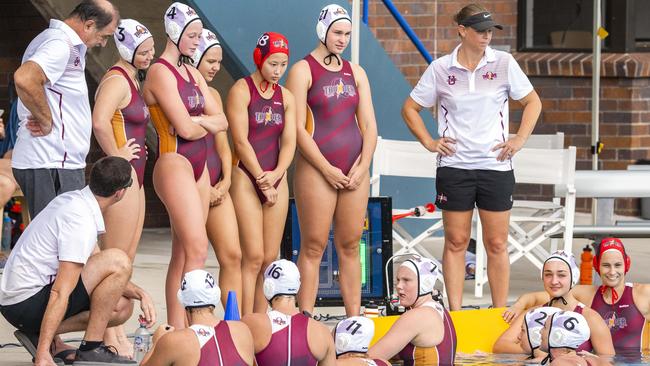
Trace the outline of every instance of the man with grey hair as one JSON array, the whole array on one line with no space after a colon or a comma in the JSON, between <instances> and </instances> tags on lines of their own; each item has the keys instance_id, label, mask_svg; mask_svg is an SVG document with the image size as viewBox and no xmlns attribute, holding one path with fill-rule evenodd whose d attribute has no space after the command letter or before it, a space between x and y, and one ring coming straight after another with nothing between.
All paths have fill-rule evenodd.
<instances>
[{"instance_id":1,"label":"man with grey hair","mask_svg":"<svg viewBox=\"0 0 650 366\"><path fill-rule=\"evenodd\" d=\"M22 64L14 74L16 88L19 99L18 110L20 125L12 158L13 173L27 200L31 216L35 217L53 198L62 193L83 188L85 184L85 160L89 149L92 124L87 85L85 77L86 49L106 45L107 40L113 36L119 19L119 12L108 0L82 0L64 21L50 20L49 28L40 33L28 46L23 57Z\"/></svg>"}]
</instances>

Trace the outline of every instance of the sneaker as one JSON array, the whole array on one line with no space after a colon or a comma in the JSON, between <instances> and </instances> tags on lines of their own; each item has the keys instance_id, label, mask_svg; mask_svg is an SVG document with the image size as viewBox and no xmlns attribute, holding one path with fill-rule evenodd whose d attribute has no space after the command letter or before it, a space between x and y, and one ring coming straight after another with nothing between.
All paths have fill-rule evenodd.
<instances>
[{"instance_id":1,"label":"sneaker","mask_svg":"<svg viewBox=\"0 0 650 366\"><path fill-rule=\"evenodd\" d=\"M89 351L83 351L77 350L74 366L89 366L112 365L138 365L137 361L118 355L117 350L111 346L107 346L102 343L99 347Z\"/></svg>"}]
</instances>

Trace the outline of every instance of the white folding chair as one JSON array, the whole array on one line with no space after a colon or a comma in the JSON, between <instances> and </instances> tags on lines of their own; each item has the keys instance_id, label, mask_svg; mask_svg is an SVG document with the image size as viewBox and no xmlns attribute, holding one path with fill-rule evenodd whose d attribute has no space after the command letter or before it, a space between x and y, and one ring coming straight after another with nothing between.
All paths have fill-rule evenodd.
<instances>
[{"instance_id":1,"label":"white folding chair","mask_svg":"<svg viewBox=\"0 0 650 366\"><path fill-rule=\"evenodd\" d=\"M555 134L534 134L530 135L525 144L523 148L546 149L564 149L564 132L558 132ZM512 138L516 134L510 134L508 138Z\"/></svg>"},{"instance_id":2,"label":"white folding chair","mask_svg":"<svg viewBox=\"0 0 650 366\"><path fill-rule=\"evenodd\" d=\"M541 184L564 187L562 196L555 197L550 201L515 201L510 220L508 240L509 260L511 264L522 258L527 259L541 270L545 258L549 255L549 251L541 246L553 233L563 232L563 249L568 252L572 251L572 245L576 195L574 185L576 149L573 145L566 149L543 149L525 148L519 151L513 159L515 179L517 183ZM487 281L486 270L486 256L482 238L482 229L479 219L476 230L477 240L477 257L475 283L475 297L482 297L484 285ZM564 199L564 207L560 203L560 199ZM557 249L551 243L551 251Z\"/></svg>"},{"instance_id":3,"label":"white folding chair","mask_svg":"<svg viewBox=\"0 0 650 366\"><path fill-rule=\"evenodd\" d=\"M379 136L373 159L371 181L371 196L380 196L380 184L382 176L393 176L431 179L431 185L435 179L437 164L437 154L426 150L418 141L405 141L384 139ZM409 233L398 223L394 221L392 231L394 243L398 244L401 248L392 254L396 255L412 253L434 260L440 269L443 268L435 257L421 245L423 241L443 229L442 216L438 210L431 213L427 213L422 216L413 218L420 220L435 220L426 230L414 237ZM395 215L409 212L409 209L393 209L391 214Z\"/></svg>"}]
</instances>

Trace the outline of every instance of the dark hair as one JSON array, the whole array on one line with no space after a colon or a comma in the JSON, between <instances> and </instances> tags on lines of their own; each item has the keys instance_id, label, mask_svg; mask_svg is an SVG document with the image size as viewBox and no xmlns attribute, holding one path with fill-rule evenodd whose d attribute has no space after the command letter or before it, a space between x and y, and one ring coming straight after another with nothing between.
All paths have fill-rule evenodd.
<instances>
[{"instance_id":1,"label":"dark hair","mask_svg":"<svg viewBox=\"0 0 650 366\"><path fill-rule=\"evenodd\" d=\"M130 181L132 184L131 169L131 165L126 159L119 157L112 156L99 159L93 166L90 173L90 179L89 186L93 194L102 197L110 197L120 189L128 187Z\"/></svg>"},{"instance_id":2,"label":"dark hair","mask_svg":"<svg viewBox=\"0 0 650 366\"><path fill-rule=\"evenodd\" d=\"M110 3L106 2L113 8L108 8L97 0L83 0L71 11L69 18L76 17L84 22L90 20L95 21L96 27L97 29L101 29L107 26L117 17L119 21L119 13L116 7Z\"/></svg>"},{"instance_id":3,"label":"dark hair","mask_svg":"<svg viewBox=\"0 0 650 366\"><path fill-rule=\"evenodd\" d=\"M473 15L484 12L489 12L485 7L477 3L472 3L462 8L459 12L454 15L453 19L456 23L460 25L465 19Z\"/></svg>"}]
</instances>

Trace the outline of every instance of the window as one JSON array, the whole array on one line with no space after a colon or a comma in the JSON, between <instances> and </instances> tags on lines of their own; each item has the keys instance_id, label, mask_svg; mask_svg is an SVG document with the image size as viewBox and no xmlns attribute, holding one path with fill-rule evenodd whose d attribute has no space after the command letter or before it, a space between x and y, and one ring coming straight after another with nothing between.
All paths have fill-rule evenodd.
<instances>
[{"instance_id":1,"label":"window","mask_svg":"<svg viewBox=\"0 0 650 366\"><path fill-rule=\"evenodd\" d=\"M593 8L594 0L518 0L518 51L590 52L592 48ZM610 33L603 45L603 52L637 52L650 51L650 0L601 0L602 25Z\"/></svg>"}]
</instances>

